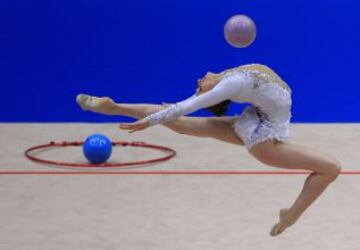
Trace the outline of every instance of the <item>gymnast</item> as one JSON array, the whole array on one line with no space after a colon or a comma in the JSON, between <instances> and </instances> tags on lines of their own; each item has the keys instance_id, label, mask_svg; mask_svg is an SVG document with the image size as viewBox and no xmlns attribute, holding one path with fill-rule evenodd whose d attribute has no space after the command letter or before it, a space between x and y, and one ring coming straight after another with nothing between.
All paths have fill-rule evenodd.
<instances>
[{"instance_id":1,"label":"gymnast","mask_svg":"<svg viewBox=\"0 0 360 250\"><path fill-rule=\"evenodd\" d=\"M311 171L305 182L302 190L296 200L290 207L279 209L279 221L270 229L270 236L278 236L288 227L294 224L309 206L319 197L329 184L333 182L341 172L341 164L337 159L305 147L289 143L292 99L290 87L270 68L261 64L247 64L218 73L208 72L203 78L198 80L198 86L194 95L185 100L172 104L161 105L147 104L134 104L116 103L108 97L101 98L83 94L77 95L77 101L82 109L109 115L122 115L139 119L135 122L121 124L119 128L133 132L142 130L157 124L161 124L178 133L201 137L209 137L237 145L244 145L249 153L259 161L270 166L289 169L302 169ZM229 116L224 116L230 101L238 103L251 103L244 110L241 115ZM203 108L211 111L218 117L196 117L184 116Z\"/></svg>"}]
</instances>

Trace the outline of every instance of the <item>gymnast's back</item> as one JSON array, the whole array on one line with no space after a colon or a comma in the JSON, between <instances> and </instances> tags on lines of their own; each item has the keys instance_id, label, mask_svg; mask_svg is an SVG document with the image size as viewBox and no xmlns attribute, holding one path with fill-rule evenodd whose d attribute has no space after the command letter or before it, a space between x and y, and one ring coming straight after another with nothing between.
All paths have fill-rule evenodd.
<instances>
[{"instance_id":1,"label":"gymnast's back","mask_svg":"<svg viewBox=\"0 0 360 250\"><path fill-rule=\"evenodd\" d=\"M269 67L263 64L255 63L251 63L253 64L247 64L241 65L237 67L223 71L222 74L226 75L230 75L235 73L242 72L248 74L249 74L254 77L256 87L260 87L260 85L269 82L275 83L287 91L291 94L291 89L283 79L273 70Z\"/></svg>"}]
</instances>

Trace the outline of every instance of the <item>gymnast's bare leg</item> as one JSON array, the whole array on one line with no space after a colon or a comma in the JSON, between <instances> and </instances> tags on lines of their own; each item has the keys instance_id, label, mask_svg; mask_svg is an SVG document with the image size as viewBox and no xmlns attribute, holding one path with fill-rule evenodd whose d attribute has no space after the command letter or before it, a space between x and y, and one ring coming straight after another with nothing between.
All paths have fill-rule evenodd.
<instances>
[{"instance_id":1,"label":"gymnast's bare leg","mask_svg":"<svg viewBox=\"0 0 360 250\"><path fill-rule=\"evenodd\" d=\"M292 144L268 140L252 147L249 152L257 159L263 163L272 166L290 169L302 169L312 171L305 181L303 188L301 192L293 204L288 208L281 209L279 213L279 222L273 226L270 232L271 236L276 236L283 232L286 228L294 224L309 206L321 195L328 185L336 179L340 173L341 169L340 163L332 157L304 147ZM227 142L239 145L243 145L243 141L237 136L232 127L233 118L229 117L203 118L183 116L163 125L178 133L202 137L212 137ZM76 98L80 106L84 109L104 114L123 115L139 119L167 107L161 105L145 104L119 104L115 103L109 98L97 98L84 95Z\"/></svg>"},{"instance_id":2,"label":"gymnast's bare leg","mask_svg":"<svg viewBox=\"0 0 360 250\"><path fill-rule=\"evenodd\" d=\"M327 186L337 178L341 171L341 166L339 161L330 156L320 153L315 150L296 145L285 143L272 143L268 141L256 145L250 149L250 153L261 162L268 165L282 168L293 169L303 169L312 171L305 181L304 186L299 196L290 208L284 208L279 211L279 222L273 226L270 233L272 236L276 236L283 232L288 227L295 223L297 220L304 212L321 194L325 190Z\"/></svg>"},{"instance_id":3,"label":"gymnast's bare leg","mask_svg":"<svg viewBox=\"0 0 360 250\"><path fill-rule=\"evenodd\" d=\"M232 124L235 117L196 117L182 116L163 125L172 130L178 133L183 134L200 137L209 137L238 145L244 145L243 141L233 132ZM119 115L126 116L138 119L141 119L151 114L166 108L168 106L153 104L135 104L115 103L110 97L96 97L82 94L77 96L77 101L82 109L108 115Z\"/></svg>"}]
</instances>

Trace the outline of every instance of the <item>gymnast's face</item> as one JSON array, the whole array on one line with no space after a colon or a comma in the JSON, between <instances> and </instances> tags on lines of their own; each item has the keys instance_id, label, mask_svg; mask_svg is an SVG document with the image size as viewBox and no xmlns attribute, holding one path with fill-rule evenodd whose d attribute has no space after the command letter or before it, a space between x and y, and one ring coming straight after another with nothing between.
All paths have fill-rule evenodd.
<instances>
[{"instance_id":1,"label":"gymnast's face","mask_svg":"<svg viewBox=\"0 0 360 250\"><path fill-rule=\"evenodd\" d=\"M208 72L202 79L198 79L198 87L196 91L196 95L199 95L204 93L212 89L219 81L219 74Z\"/></svg>"}]
</instances>

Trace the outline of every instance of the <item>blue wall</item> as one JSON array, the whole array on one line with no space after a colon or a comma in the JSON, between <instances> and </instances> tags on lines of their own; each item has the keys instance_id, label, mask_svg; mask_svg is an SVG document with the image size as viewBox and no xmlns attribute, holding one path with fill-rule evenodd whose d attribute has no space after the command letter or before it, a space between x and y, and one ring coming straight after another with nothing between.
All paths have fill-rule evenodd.
<instances>
[{"instance_id":1,"label":"blue wall","mask_svg":"<svg viewBox=\"0 0 360 250\"><path fill-rule=\"evenodd\" d=\"M242 64L256 62L267 64L276 70L291 86L294 94L293 122L360 122L359 82L358 78L360 47L359 23L360 1L356 0L236 0L199 0L195 1L179 0L63 0L59 1L43 0L1 0L0 6L0 83L2 88L0 121L123 121L124 117L109 117L81 111L74 101L77 93L82 92L98 95L108 95L121 102L174 102L186 98L194 92L197 78L201 77L207 70L218 71ZM223 39L223 25L227 18L238 13L248 14L258 25L258 38L250 48L236 49L229 46ZM241 107L234 105L230 113L239 112ZM205 110L197 115L210 115Z\"/></svg>"}]
</instances>

